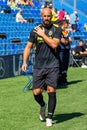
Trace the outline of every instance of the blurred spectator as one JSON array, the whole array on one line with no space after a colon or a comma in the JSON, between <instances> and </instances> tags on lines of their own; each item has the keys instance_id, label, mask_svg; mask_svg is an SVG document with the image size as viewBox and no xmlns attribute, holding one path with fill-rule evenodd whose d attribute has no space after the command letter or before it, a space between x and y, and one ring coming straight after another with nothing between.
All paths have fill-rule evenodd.
<instances>
[{"instance_id":1,"label":"blurred spectator","mask_svg":"<svg viewBox=\"0 0 87 130\"><path fill-rule=\"evenodd\" d=\"M70 16L68 12L65 12L65 14L64 19L68 20L69 24L70 22Z\"/></svg>"},{"instance_id":2,"label":"blurred spectator","mask_svg":"<svg viewBox=\"0 0 87 130\"><path fill-rule=\"evenodd\" d=\"M28 0L30 6L34 6L34 4L32 0Z\"/></svg>"},{"instance_id":3,"label":"blurred spectator","mask_svg":"<svg viewBox=\"0 0 87 130\"><path fill-rule=\"evenodd\" d=\"M70 16L70 21L71 27L73 32L76 32L78 28L78 23L79 19L77 11L74 11Z\"/></svg>"},{"instance_id":4,"label":"blurred spectator","mask_svg":"<svg viewBox=\"0 0 87 130\"><path fill-rule=\"evenodd\" d=\"M87 55L87 47L84 43L83 40L80 40L78 45L74 48L73 53L73 55L78 57L78 58L82 59L82 68L87 68L87 66L85 64L85 59Z\"/></svg>"},{"instance_id":5,"label":"blurred spectator","mask_svg":"<svg viewBox=\"0 0 87 130\"><path fill-rule=\"evenodd\" d=\"M52 13L52 17L51 21L54 23L57 23L58 19L58 16L57 11L53 6L52 4L49 4L49 8L51 9Z\"/></svg>"},{"instance_id":6,"label":"blurred spectator","mask_svg":"<svg viewBox=\"0 0 87 130\"><path fill-rule=\"evenodd\" d=\"M52 0L44 0L44 6L47 7L51 4L52 4Z\"/></svg>"},{"instance_id":7,"label":"blurred spectator","mask_svg":"<svg viewBox=\"0 0 87 130\"><path fill-rule=\"evenodd\" d=\"M27 1L28 0L18 0L18 4L23 5L24 5L24 6L28 4Z\"/></svg>"},{"instance_id":8,"label":"blurred spectator","mask_svg":"<svg viewBox=\"0 0 87 130\"><path fill-rule=\"evenodd\" d=\"M60 21L63 20L64 20L65 12L65 10L63 9L59 11L58 18Z\"/></svg>"},{"instance_id":9,"label":"blurred spectator","mask_svg":"<svg viewBox=\"0 0 87 130\"><path fill-rule=\"evenodd\" d=\"M84 27L87 32L87 23L86 24L85 22Z\"/></svg>"},{"instance_id":10,"label":"blurred spectator","mask_svg":"<svg viewBox=\"0 0 87 130\"><path fill-rule=\"evenodd\" d=\"M13 0L8 0L7 3L7 4L4 9L3 12L4 13L12 13L12 11L15 15L19 9L20 9L17 4L17 1Z\"/></svg>"},{"instance_id":11,"label":"blurred spectator","mask_svg":"<svg viewBox=\"0 0 87 130\"><path fill-rule=\"evenodd\" d=\"M26 5L34 6L34 2L33 4L32 0L19 0L18 3L19 4L27 6Z\"/></svg>"},{"instance_id":12,"label":"blurred spectator","mask_svg":"<svg viewBox=\"0 0 87 130\"><path fill-rule=\"evenodd\" d=\"M42 12L42 9L46 6L42 5L41 8L40 12L41 10Z\"/></svg>"},{"instance_id":13,"label":"blurred spectator","mask_svg":"<svg viewBox=\"0 0 87 130\"><path fill-rule=\"evenodd\" d=\"M15 0L16 4L18 5L19 0Z\"/></svg>"},{"instance_id":14,"label":"blurred spectator","mask_svg":"<svg viewBox=\"0 0 87 130\"><path fill-rule=\"evenodd\" d=\"M65 14L64 19L68 21L69 23L67 29L68 32L72 32L72 30L70 22L70 16L68 12L65 12Z\"/></svg>"},{"instance_id":15,"label":"blurred spectator","mask_svg":"<svg viewBox=\"0 0 87 130\"><path fill-rule=\"evenodd\" d=\"M27 20L23 18L22 14L22 10L20 9L18 13L16 15L16 22L27 23Z\"/></svg>"},{"instance_id":16,"label":"blurred spectator","mask_svg":"<svg viewBox=\"0 0 87 130\"><path fill-rule=\"evenodd\" d=\"M8 0L7 5L7 6L11 8L11 10L19 10L19 9L16 2L14 1L16 0Z\"/></svg>"}]
</instances>

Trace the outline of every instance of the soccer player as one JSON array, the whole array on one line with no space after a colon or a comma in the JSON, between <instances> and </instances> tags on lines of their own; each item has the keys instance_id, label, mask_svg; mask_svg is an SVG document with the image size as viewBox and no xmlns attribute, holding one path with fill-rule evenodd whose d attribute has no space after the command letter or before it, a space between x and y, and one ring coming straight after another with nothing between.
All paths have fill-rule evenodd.
<instances>
[{"instance_id":1,"label":"soccer player","mask_svg":"<svg viewBox=\"0 0 87 130\"><path fill-rule=\"evenodd\" d=\"M34 97L36 101L40 106L40 113L39 117L41 121L45 120L45 117L46 103L43 98L42 91L43 93L44 86L47 86L48 100L48 115L46 121L46 126L52 126L52 119L56 105L56 91L58 79L59 67L58 53L56 48L57 48L59 43L60 43L61 34L61 30L62 29L58 28L51 23L52 12L51 11L49 8L43 8L41 12L42 20L43 21L42 24L39 25L34 28L31 32L26 46L24 51L23 60L22 71L26 71L27 64L26 63L28 58L30 54L30 49L31 49L33 44L35 43L36 45L35 62L33 76L33 86L32 88Z\"/></svg>"}]
</instances>

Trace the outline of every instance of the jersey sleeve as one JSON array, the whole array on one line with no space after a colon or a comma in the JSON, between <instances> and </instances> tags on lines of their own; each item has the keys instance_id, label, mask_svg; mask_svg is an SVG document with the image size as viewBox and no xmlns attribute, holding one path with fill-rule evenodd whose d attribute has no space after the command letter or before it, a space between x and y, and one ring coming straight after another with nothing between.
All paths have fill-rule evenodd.
<instances>
[{"instance_id":1,"label":"jersey sleeve","mask_svg":"<svg viewBox=\"0 0 87 130\"><path fill-rule=\"evenodd\" d=\"M62 31L60 27L56 27L55 33L54 37L60 39L61 39L62 33Z\"/></svg>"},{"instance_id":2,"label":"jersey sleeve","mask_svg":"<svg viewBox=\"0 0 87 130\"><path fill-rule=\"evenodd\" d=\"M32 43L32 45L35 41L35 32L34 34L33 29L30 33L30 35L28 37L28 41Z\"/></svg>"}]
</instances>

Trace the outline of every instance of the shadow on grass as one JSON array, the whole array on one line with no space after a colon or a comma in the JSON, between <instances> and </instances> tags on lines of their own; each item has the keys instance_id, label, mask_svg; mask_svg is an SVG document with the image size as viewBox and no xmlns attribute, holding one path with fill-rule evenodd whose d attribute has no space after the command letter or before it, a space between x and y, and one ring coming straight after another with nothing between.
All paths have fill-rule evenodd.
<instances>
[{"instance_id":1,"label":"shadow on grass","mask_svg":"<svg viewBox=\"0 0 87 130\"><path fill-rule=\"evenodd\" d=\"M62 114L54 115L53 120L56 122L54 123L58 123L63 122L69 120L73 118L76 118L84 115L84 114L79 112L76 112L72 113Z\"/></svg>"},{"instance_id":2,"label":"shadow on grass","mask_svg":"<svg viewBox=\"0 0 87 130\"><path fill-rule=\"evenodd\" d=\"M71 81L63 85L59 85L58 88L59 89L63 89L68 88L68 85L75 84L79 82L83 82L83 80L74 80L76 81Z\"/></svg>"},{"instance_id":3,"label":"shadow on grass","mask_svg":"<svg viewBox=\"0 0 87 130\"><path fill-rule=\"evenodd\" d=\"M68 85L75 84L79 82L83 82L83 80L74 80L76 81L72 81L68 82Z\"/></svg>"}]
</instances>

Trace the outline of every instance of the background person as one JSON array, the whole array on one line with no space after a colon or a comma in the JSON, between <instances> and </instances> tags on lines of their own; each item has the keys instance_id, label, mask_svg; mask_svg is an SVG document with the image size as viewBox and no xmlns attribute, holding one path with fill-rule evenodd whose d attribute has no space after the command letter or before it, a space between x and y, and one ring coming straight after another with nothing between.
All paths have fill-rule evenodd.
<instances>
[{"instance_id":1,"label":"background person","mask_svg":"<svg viewBox=\"0 0 87 130\"><path fill-rule=\"evenodd\" d=\"M16 15L16 22L27 23L27 20L23 18L22 14L22 10L20 9Z\"/></svg>"},{"instance_id":2,"label":"background person","mask_svg":"<svg viewBox=\"0 0 87 130\"><path fill-rule=\"evenodd\" d=\"M53 6L52 4L49 4L48 8L49 7L51 9L52 13L52 17L51 21L55 24L59 23L58 22L58 15L56 10Z\"/></svg>"},{"instance_id":3,"label":"background person","mask_svg":"<svg viewBox=\"0 0 87 130\"><path fill-rule=\"evenodd\" d=\"M79 19L77 11L74 11L70 16L70 21L71 27L73 32L76 32L78 29L78 23Z\"/></svg>"},{"instance_id":4,"label":"background person","mask_svg":"<svg viewBox=\"0 0 87 130\"><path fill-rule=\"evenodd\" d=\"M60 71L59 76L58 82L59 86L57 87L62 87L67 85L68 81L67 80L67 74L69 62L70 50L70 44L72 41L70 35L69 37L69 32L67 30L69 23L67 20L62 20L64 21L61 21L59 26L61 27L62 31L62 36L61 41L58 47L59 51L60 66L59 73Z\"/></svg>"},{"instance_id":5,"label":"background person","mask_svg":"<svg viewBox=\"0 0 87 130\"><path fill-rule=\"evenodd\" d=\"M66 10L65 14L64 19L68 21L70 24L70 16L68 12Z\"/></svg>"},{"instance_id":6,"label":"background person","mask_svg":"<svg viewBox=\"0 0 87 130\"><path fill-rule=\"evenodd\" d=\"M18 10L19 10L18 6L15 0L8 0L7 2L7 6L9 6L11 10L15 10L13 11Z\"/></svg>"},{"instance_id":7,"label":"background person","mask_svg":"<svg viewBox=\"0 0 87 130\"><path fill-rule=\"evenodd\" d=\"M60 21L64 20L65 14L65 9L61 9L63 10L60 10L58 16L58 20Z\"/></svg>"},{"instance_id":8,"label":"background person","mask_svg":"<svg viewBox=\"0 0 87 130\"><path fill-rule=\"evenodd\" d=\"M87 68L87 65L85 65L85 59L87 54L87 50L86 46L87 48L86 44L84 44L83 40L80 40L78 45L76 46L75 47L72 53L74 54L72 55L79 57L77 58L82 59L82 63L81 67L83 68Z\"/></svg>"}]
</instances>

